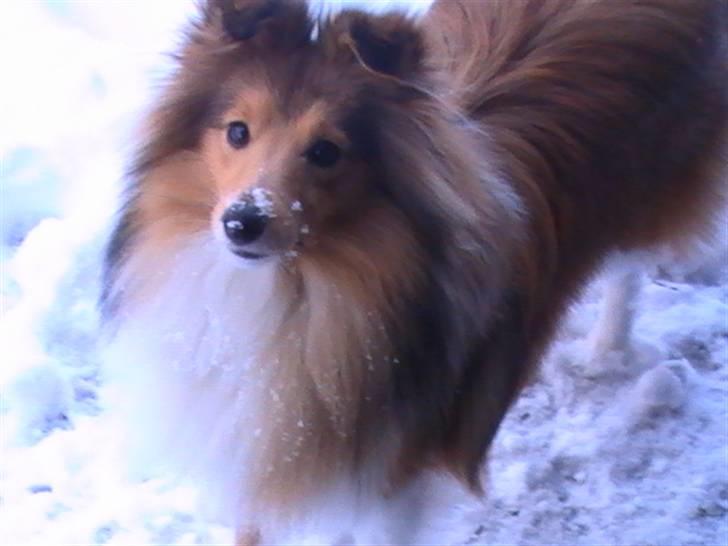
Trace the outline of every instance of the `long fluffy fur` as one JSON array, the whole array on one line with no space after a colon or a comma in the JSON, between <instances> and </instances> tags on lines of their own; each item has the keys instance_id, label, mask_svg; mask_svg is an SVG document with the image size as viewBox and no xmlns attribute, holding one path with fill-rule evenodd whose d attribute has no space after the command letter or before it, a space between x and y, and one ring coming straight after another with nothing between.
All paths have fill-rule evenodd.
<instances>
[{"instance_id":1,"label":"long fluffy fur","mask_svg":"<svg viewBox=\"0 0 728 546\"><path fill-rule=\"evenodd\" d=\"M179 68L150 117L118 226L108 248L104 305L116 348L139 347L141 396L132 403L145 408L151 397L174 409L167 422L172 452L194 451L184 462L212 481L240 527L265 526L263 514L280 514L279 523L328 497L352 499L349 510L402 489L428 469L448 471L479 492L482 461L508 407L533 370L564 309L603 258L612 251L645 248L706 229L719 194L727 140L728 8L719 0L527 0L516 2L438 1L423 19L346 11L328 20L314 21L302 3L291 0L247 0L237 12L232 2L209 0L179 54ZM292 121L303 106L323 95L337 110L359 161L347 177L360 181L303 204L341 212L336 223L319 224L314 244L303 247L297 257L254 272L236 269L224 249L216 250L208 225L221 196L214 188L215 169L204 161L205 137L242 85L262 81ZM200 442L209 446L209 458L194 450ZM129 373L126 352L121 366Z\"/></svg>"}]
</instances>

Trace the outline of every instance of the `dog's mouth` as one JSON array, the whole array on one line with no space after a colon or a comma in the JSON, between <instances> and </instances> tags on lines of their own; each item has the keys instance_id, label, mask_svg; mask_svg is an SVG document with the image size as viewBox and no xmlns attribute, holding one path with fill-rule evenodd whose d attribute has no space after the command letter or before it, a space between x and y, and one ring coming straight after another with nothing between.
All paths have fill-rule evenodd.
<instances>
[{"instance_id":1,"label":"dog's mouth","mask_svg":"<svg viewBox=\"0 0 728 546\"><path fill-rule=\"evenodd\" d=\"M231 248L231 252L235 255L247 260L262 260L270 256L267 254L257 253L243 250L239 249Z\"/></svg>"}]
</instances>

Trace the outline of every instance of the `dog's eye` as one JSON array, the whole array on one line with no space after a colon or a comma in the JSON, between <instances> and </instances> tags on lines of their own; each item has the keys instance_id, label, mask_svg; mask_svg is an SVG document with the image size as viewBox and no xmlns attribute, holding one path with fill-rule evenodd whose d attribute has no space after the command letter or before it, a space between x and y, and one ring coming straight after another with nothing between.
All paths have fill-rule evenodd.
<instances>
[{"instance_id":1,"label":"dog's eye","mask_svg":"<svg viewBox=\"0 0 728 546\"><path fill-rule=\"evenodd\" d=\"M227 139L229 144L234 148L239 149L244 147L248 144L250 137L248 126L244 122L238 121L234 121L229 124L227 130Z\"/></svg>"},{"instance_id":2,"label":"dog's eye","mask_svg":"<svg viewBox=\"0 0 728 546\"><path fill-rule=\"evenodd\" d=\"M319 167L326 168L331 167L339 161L341 155L341 151L339 147L331 141L325 140L318 140L306 151L305 156L308 161Z\"/></svg>"}]
</instances>

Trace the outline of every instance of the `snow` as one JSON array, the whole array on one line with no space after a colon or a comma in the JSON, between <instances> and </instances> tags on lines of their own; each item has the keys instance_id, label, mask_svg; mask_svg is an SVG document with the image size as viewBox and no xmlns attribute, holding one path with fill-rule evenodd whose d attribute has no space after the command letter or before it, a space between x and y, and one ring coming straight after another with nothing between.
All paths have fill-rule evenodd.
<instances>
[{"instance_id":1,"label":"snow","mask_svg":"<svg viewBox=\"0 0 728 546\"><path fill-rule=\"evenodd\" d=\"M496 441L490 473L493 489L484 509L469 518L477 528L472 544L612 544L647 545L724 544L728 538L728 432L726 384L728 377L728 274L723 266L719 284L704 285L670 281L651 275L640 280L642 291L629 360L611 369L598 365L596 375L589 369L591 352L584 335L594 324L603 287L597 283L573 308L535 384L529 387L510 413Z\"/></svg>"},{"instance_id":2,"label":"snow","mask_svg":"<svg viewBox=\"0 0 728 546\"><path fill-rule=\"evenodd\" d=\"M123 430L107 407L107 379L99 368L97 300L101 250L112 218L132 132L159 79L170 67L161 53L173 49L177 26L194 11L192 3L173 0L146 2L17 1L4 2L0 19L0 64L4 76L0 99L4 127L0 136L0 449L0 540L7 545L102 544L231 544L232 530L207 519L196 507L198 492L193 485L151 468L136 475L124 474ZM604 295L613 294L614 283L599 278L573 307L539 375L510 412L496 440L488 470L488 497L482 504L441 483L428 494L432 507L419 540L426 544L711 545L728 543L728 269L724 239L694 266L677 256L636 278L642 294L635 301L634 333L627 351L595 351L592 336Z\"/></svg>"},{"instance_id":3,"label":"snow","mask_svg":"<svg viewBox=\"0 0 728 546\"><path fill-rule=\"evenodd\" d=\"M253 202L260 210L264 214L271 217L275 216L274 213L274 205L271 192L263 188L255 187L250 192Z\"/></svg>"}]
</instances>

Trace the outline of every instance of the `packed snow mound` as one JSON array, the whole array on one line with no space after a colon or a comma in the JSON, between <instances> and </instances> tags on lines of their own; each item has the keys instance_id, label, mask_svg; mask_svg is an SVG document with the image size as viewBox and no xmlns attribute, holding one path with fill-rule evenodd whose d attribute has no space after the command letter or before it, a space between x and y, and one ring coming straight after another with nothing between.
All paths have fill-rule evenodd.
<instances>
[{"instance_id":1,"label":"packed snow mound","mask_svg":"<svg viewBox=\"0 0 728 546\"><path fill-rule=\"evenodd\" d=\"M598 313L600 289L598 284L573 308L543 366L539 379L527 389L508 415L494 446L490 468L491 490L485 508L468 516L476 529L469 544L655 545L724 544L728 538L728 461L726 449L728 439L727 390L728 370L728 277L725 266L719 274L713 269L702 274L719 276L720 282L711 286L671 281L661 278L644 278L629 359L613 361L611 367L593 363L587 335Z\"/></svg>"},{"instance_id":2,"label":"packed snow mound","mask_svg":"<svg viewBox=\"0 0 728 546\"><path fill-rule=\"evenodd\" d=\"M100 259L113 212L133 127L157 80L169 68L159 52L171 49L178 24L194 10L192 4L169 0L135 4L49 1L10 3L3 7L0 30L3 79L0 190L0 450L0 541L13 546L71 544L231 544L232 531L199 515L195 486L151 469L140 475L123 474L122 429L106 408L105 381L97 350ZM609 282L599 278L573 306L539 374L511 410L496 439L487 473L487 498L481 503L446 488L432 492L432 507L420 544L716 545L728 542L728 262L724 241L696 266L674 257L640 276L633 337L618 351L595 352L592 335Z\"/></svg>"}]
</instances>

